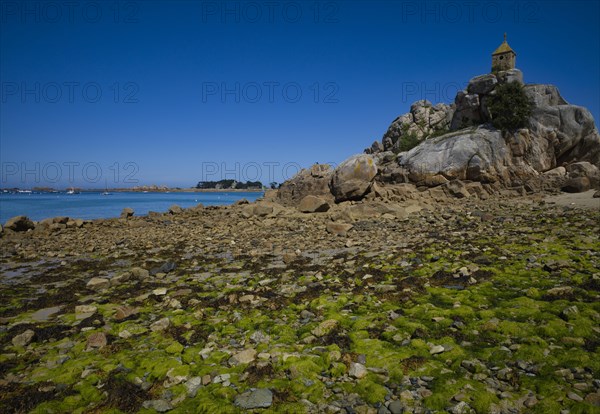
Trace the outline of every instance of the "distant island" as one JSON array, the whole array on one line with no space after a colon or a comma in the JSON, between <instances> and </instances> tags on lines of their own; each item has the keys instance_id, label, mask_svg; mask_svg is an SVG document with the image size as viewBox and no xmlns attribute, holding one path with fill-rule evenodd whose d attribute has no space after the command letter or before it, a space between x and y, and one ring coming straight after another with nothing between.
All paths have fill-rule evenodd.
<instances>
[{"instance_id":1,"label":"distant island","mask_svg":"<svg viewBox=\"0 0 600 414\"><path fill-rule=\"evenodd\" d=\"M199 181L196 186L188 188L151 185L138 186L121 188L93 188L71 187L64 189L60 189L49 187L43 187L21 188L17 187L5 188L0 188L0 193L62 193L71 191L75 194L89 192L102 192L106 191L111 192L228 192L245 191L249 192L264 191L269 188L274 189L278 188L278 183L273 182L267 187L258 181L253 182L251 181L241 182L230 179L217 181Z\"/></svg>"},{"instance_id":2,"label":"distant island","mask_svg":"<svg viewBox=\"0 0 600 414\"><path fill-rule=\"evenodd\" d=\"M200 181L196 186L197 189L208 190L208 189L221 190L262 190L266 187L259 181L252 181L240 182L236 180L232 179L224 179L226 180L212 181ZM276 187L276 183L271 183L270 185L271 189Z\"/></svg>"}]
</instances>

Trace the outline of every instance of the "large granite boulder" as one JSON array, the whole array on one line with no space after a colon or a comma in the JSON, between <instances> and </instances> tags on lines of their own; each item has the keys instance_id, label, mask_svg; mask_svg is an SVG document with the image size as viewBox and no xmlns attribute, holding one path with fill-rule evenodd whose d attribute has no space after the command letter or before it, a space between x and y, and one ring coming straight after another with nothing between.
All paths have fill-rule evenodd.
<instances>
[{"instance_id":1,"label":"large granite boulder","mask_svg":"<svg viewBox=\"0 0 600 414\"><path fill-rule=\"evenodd\" d=\"M500 131L482 127L474 129L469 129L447 134L442 136L426 140L418 146L407 152L399 154L398 161L399 165L407 170L411 181L424 184L428 181L435 181L434 177L440 175L449 180L455 179L488 182L494 182L498 181L509 182L510 178L504 165L510 158L510 152L507 147Z\"/></svg>"},{"instance_id":2,"label":"large granite boulder","mask_svg":"<svg viewBox=\"0 0 600 414\"><path fill-rule=\"evenodd\" d=\"M333 201L329 186L333 174L333 170L329 164L314 164L311 168L302 170L292 178L284 182L277 191L276 201L284 205L291 206L297 206L303 198L309 195L317 196L322 198L326 201Z\"/></svg>"},{"instance_id":3,"label":"large granite boulder","mask_svg":"<svg viewBox=\"0 0 600 414\"><path fill-rule=\"evenodd\" d=\"M515 82L519 83L523 85L524 84L523 73L518 69L510 69L505 71L501 71L496 74L499 85L500 84Z\"/></svg>"},{"instance_id":4,"label":"large granite boulder","mask_svg":"<svg viewBox=\"0 0 600 414\"><path fill-rule=\"evenodd\" d=\"M579 161L587 161L600 168L600 138L592 115L586 108L579 106L566 104L556 88L551 85L527 85L525 90L535 104L530 121L529 129L535 138L534 144L538 153L532 156L530 162L535 163L541 163L537 160L546 160L542 164L547 170L559 165Z\"/></svg>"},{"instance_id":5,"label":"large granite boulder","mask_svg":"<svg viewBox=\"0 0 600 414\"><path fill-rule=\"evenodd\" d=\"M497 77L493 74L486 74L484 75L477 76L471 79L468 85L467 90L468 94L474 94L481 95L490 93L495 87L498 83Z\"/></svg>"},{"instance_id":6,"label":"large granite boulder","mask_svg":"<svg viewBox=\"0 0 600 414\"><path fill-rule=\"evenodd\" d=\"M301 200L298 206L298 210L304 213L311 213L324 212L329 211L330 207L329 203L325 200L323 198L311 195L308 195Z\"/></svg>"},{"instance_id":7,"label":"large granite boulder","mask_svg":"<svg viewBox=\"0 0 600 414\"><path fill-rule=\"evenodd\" d=\"M340 164L333 173L330 184L331 192L335 198L336 202L361 199L367 193L374 178L377 173L377 167L373 157L365 154L360 154L351 157Z\"/></svg>"}]
</instances>

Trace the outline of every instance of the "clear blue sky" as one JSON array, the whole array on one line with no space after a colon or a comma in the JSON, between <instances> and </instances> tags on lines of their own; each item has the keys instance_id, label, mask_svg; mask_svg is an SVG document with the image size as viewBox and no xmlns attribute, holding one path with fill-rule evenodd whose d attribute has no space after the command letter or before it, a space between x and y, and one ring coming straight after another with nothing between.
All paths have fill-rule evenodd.
<instances>
[{"instance_id":1,"label":"clear blue sky","mask_svg":"<svg viewBox=\"0 0 600 414\"><path fill-rule=\"evenodd\" d=\"M454 1L450 2L392 1L137 1L88 1L60 2L1 0L0 78L1 82L0 153L2 180L0 187L47 185L63 188L71 184L90 187L131 186L136 183L191 187L198 181L227 178L278 181L315 162L339 162L381 138L393 118L407 111L413 101L424 98L434 102L451 102L457 90L465 86L471 77L489 72L492 51L501 43L504 31L517 55L517 64L528 83L551 83L557 85L567 102L588 107L597 121L600 116L600 10L598 1Z\"/></svg>"}]
</instances>

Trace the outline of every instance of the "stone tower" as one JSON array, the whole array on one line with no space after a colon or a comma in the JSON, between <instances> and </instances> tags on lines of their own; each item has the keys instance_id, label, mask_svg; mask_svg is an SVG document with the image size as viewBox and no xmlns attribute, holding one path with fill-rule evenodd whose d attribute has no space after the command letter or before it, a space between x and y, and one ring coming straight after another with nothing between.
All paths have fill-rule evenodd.
<instances>
[{"instance_id":1,"label":"stone tower","mask_svg":"<svg viewBox=\"0 0 600 414\"><path fill-rule=\"evenodd\" d=\"M502 44L492 53L492 72L496 72L505 70L514 69L516 61L516 54L508 44L506 38L506 33L504 33L504 40Z\"/></svg>"}]
</instances>

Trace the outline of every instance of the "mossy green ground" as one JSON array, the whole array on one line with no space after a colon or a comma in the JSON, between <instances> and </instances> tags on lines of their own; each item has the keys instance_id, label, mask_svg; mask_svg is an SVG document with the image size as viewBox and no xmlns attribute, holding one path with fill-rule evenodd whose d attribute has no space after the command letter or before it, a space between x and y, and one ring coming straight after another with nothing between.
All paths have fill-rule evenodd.
<instances>
[{"instance_id":1,"label":"mossy green ground","mask_svg":"<svg viewBox=\"0 0 600 414\"><path fill-rule=\"evenodd\" d=\"M527 228L518 223L502 223L499 231L479 234L467 240L461 233L443 235L439 240L376 256L360 253L337 258L350 266L319 269L298 267L266 273L249 260L213 262L187 269L184 261L177 277L150 284L138 282L105 292L93 301L99 310L83 330L77 324L73 307L68 307L53 321L33 324L27 319L32 310L15 316L10 327L0 332L3 347L0 363L2 377L0 411L89 413L154 412L141 406L143 401L165 398L173 402L173 413L202 412L238 413L233 398L251 387L272 389L275 397L272 406L260 412L271 413L309 412L305 399L316 405L354 394L371 407L410 388L407 378L429 377L428 392L418 404L437 413L453 407L457 393L479 414L503 403L512 404L528 395L535 395L538 402L525 410L541 414L569 409L571 413L600 413L600 409L585 401L574 401L568 393L584 396L591 391L578 388L574 385L600 379L600 245L595 213L588 217L532 217ZM257 361L232 367L228 362L231 356L247 346L267 354L263 366ZM230 374L229 384L213 383L199 387L195 396L190 396L184 384L188 378ZM348 377L348 367L361 354L371 372L361 380ZM28 327L36 331L36 339L25 348L12 346L11 339ZM138 306L138 314L121 322L112 318L116 305ZM105 332L109 345L100 349L87 349L86 341L93 332ZM315 327L328 318L339 321L334 330L319 338L313 334ZM172 323L166 331L152 332L149 324L166 316ZM141 296L155 288L156 284L169 288L166 297ZM16 286L4 308L19 306L19 290ZM64 330L43 337L40 330L65 324ZM250 338L255 331L262 331L269 339L253 343ZM169 303L179 289L190 289L178 297L180 308ZM466 369L462 361L478 361L473 369ZM444 352L431 354L433 345L443 345ZM116 385L136 391L128 394L119 393ZM493 383L508 391L501 398ZM252 300L240 302L242 295L254 295ZM296 283L298 288L287 292L284 287ZM303 310L315 317L301 317ZM457 276L464 266L468 274ZM274 282L260 284L270 277Z\"/></svg>"}]
</instances>

